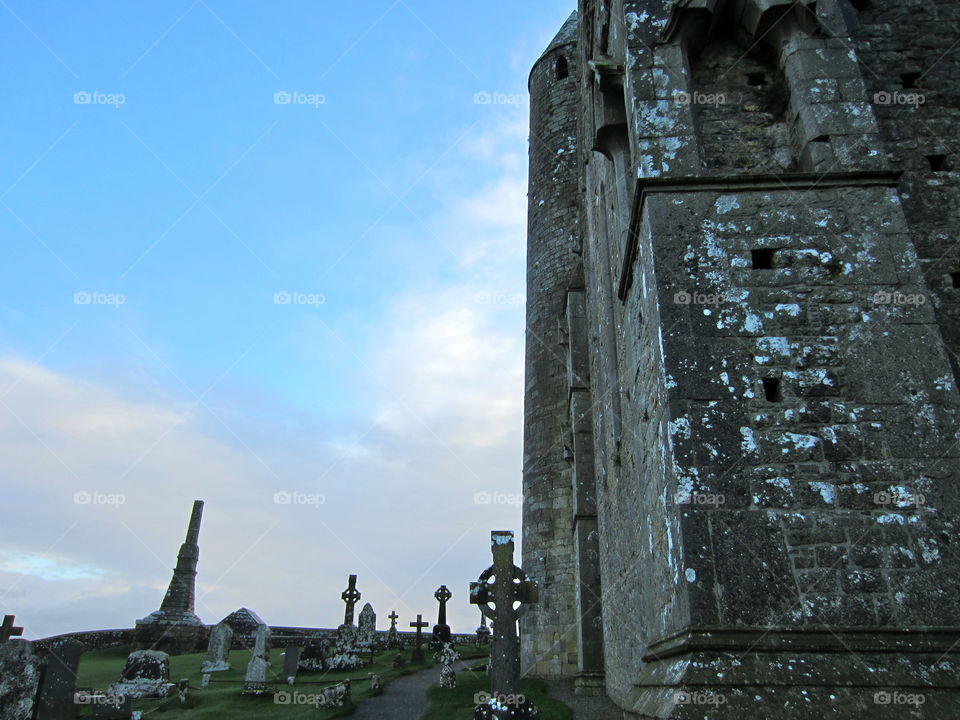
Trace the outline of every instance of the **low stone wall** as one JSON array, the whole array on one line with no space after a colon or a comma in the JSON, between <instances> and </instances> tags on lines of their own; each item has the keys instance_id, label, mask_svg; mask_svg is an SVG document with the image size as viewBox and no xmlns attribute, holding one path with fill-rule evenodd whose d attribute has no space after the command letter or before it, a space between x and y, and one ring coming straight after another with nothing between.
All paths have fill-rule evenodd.
<instances>
[{"instance_id":1,"label":"low stone wall","mask_svg":"<svg viewBox=\"0 0 960 720\"><path fill-rule=\"evenodd\" d=\"M56 640L71 639L78 641L83 645L85 650L99 649L133 644L134 628L118 629L83 631L53 636L36 641L39 644L44 645Z\"/></svg>"},{"instance_id":2,"label":"low stone wall","mask_svg":"<svg viewBox=\"0 0 960 720\"><path fill-rule=\"evenodd\" d=\"M83 644L85 651L133 644L134 628L104 630L83 631L53 636L36 641L41 645L56 640L73 639ZM271 626L271 647L282 648L294 646L302 646L314 640L327 638L333 641L336 635L336 629L280 626ZM242 636L233 637L232 650L252 647L252 636ZM451 636L455 644L469 644L476 642L476 635L461 633ZM397 633L403 640L405 645L412 645L416 636L415 632L401 631ZM385 643L387 635L387 630L379 630L376 635ZM424 641L429 641L430 633L423 633Z\"/></svg>"}]
</instances>

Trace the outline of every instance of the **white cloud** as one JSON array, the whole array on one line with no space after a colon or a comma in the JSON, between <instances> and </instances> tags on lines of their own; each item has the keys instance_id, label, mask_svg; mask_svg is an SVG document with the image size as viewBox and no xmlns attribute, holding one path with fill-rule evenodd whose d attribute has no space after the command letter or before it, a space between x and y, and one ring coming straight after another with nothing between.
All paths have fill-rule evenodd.
<instances>
[{"instance_id":1,"label":"white cloud","mask_svg":"<svg viewBox=\"0 0 960 720\"><path fill-rule=\"evenodd\" d=\"M338 625L343 607L338 597L350 572L360 574L360 588L382 618L396 608L405 624L419 612L432 620L436 609L432 591L443 582L455 592L449 616L456 629L470 630L477 625L477 611L466 603L466 584L490 563L489 530L498 526L519 528L520 510L515 504L475 504L475 493L518 493L520 488L523 370L523 293L525 233L523 134L515 117L474 136L450 158L444 177L462 176L460 182L436 186L436 212L424 221L462 260L445 274L408 287L394 299L364 348L356 349L358 365L376 391L374 405L352 409L362 420L328 425L306 423L295 432L280 432L231 388L228 401L213 402L217 415L174 386L159 396L151 378L139 386L96 383L12 358L0 359L0 422L0 475L11 509L0 533L0 607L21 617L32 637L70 630L126 626L159 607L195 497L206 500L198 581L198 614L211 623L242 605L252 608L273 624ZM296 505L273 504L278 490L323 496L323 503ZM466 180L480 172L463 170L479 163L488 179L477 188ZM89 503L76 504L77 492L90 493Z\"/></svg>"}]
</instances>

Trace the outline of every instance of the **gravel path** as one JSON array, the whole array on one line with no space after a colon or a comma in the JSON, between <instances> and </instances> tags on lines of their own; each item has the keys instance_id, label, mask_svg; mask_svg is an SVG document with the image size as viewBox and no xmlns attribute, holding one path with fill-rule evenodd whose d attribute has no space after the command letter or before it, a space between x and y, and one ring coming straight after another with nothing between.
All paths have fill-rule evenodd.
<instances>
[{"instance_id":1,"label":"gravel path","mask_svg":"<svg viewBox=\"0 0 960 720\"><path fill-rule=\"evenodd\" d=\"M382 694L363 701L358 705L355 713L350 716L353 720L420 720L427 709L428 703L426 693L428 688L439 681L440 668L437 666L395 679L385 686Z\"/></svg>"}]
</instances>

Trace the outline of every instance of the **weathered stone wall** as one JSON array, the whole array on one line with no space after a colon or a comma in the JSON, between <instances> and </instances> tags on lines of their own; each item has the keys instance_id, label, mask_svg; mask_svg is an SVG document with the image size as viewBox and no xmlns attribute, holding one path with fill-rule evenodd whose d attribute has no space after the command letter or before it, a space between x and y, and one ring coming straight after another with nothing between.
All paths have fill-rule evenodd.
<instances>
[{"instance_id":1,"label":"weathered stone wall","mask_svg":"<svg viewBox=\"0 0 960 720\"><path fill-rule=\"evenodd\" d=\"M634 717L704 717L704 708L677 699L677 690L699 690L726 698L710 717L805 717L828 708L839 717L903 717L904 709L875 703L874 689L924 687L928 712L945 714L955 701L955 640L960 638L960 561L954 553L960 468L956 344L960 336L960 256L955 247L960 169L951 151L960 132L955 34L946 29L960 17L957 1L892 3L822 0L805 8L787 2L673 3L654 0L582 0L579 5L580 100L578 104L584 285L601 566L607 692ZM567 409L546 402L526 421L527 447L542 448ZM533 302L570 285L531 263L528 267ZM531 201L550 185L531 148ZM546 643L552 628L531 624L524 648ZM887 100L875 93L924 92L924 104ZM566 507L536 520L564 523ZM543 364L528 348L528 374ZM534 97L532 127L544 121ZM525 475L525 492L541 499Z\"/></svg>"},{"instance_id":2,"label":"weathered stone wall","mask_svg":"<svg viewBox=\"0 0 960 720\"><path fill-rule=\"evenodd\" d=\"M540 601L521 618L522 671L539 675L574 674L577 668L576 576L574 556L571 469L564 456L571 443L567 412L567 362L559 337L568 288L581 286L579 257L580 249L576 122L578 63L576 55L575 22L569 23L533 69L530 78L531 109L529 217L528 221L525 416L523 483L524 487L522 567L540 588Z\"/></svg>"},{"instance_id":3,"label":"weathered stone wall","mask_svg":"<svg viewBox=\"0 0 960 720\"><path fill-rule=\"evenodd\" d=\"M42 645L61 640L72 639L78 641L88 650L106 648L132 644L135 631L132 627L125 629L120 629L74 632L49 637L34 642Z\"/></svg>"},{"instance_id":4,"label":"weathered stone wall","mask_svg":"<svg viewBox=\"0 0 960 720\"><path fill-rule=\"evenodd\" d=\"M874 2L857 13L852 33L853 44L864 67L863 73L886 146L902 174L899 192L931 300L946 344L955 378L960 370L960 276L951 275L960 271L957 230L960 225L960 95L960 58L953 47L957 34L945 31L960 20L960 5L949 0L925 0L921 2L886 3Z\"/></svg>"}]
</instances>

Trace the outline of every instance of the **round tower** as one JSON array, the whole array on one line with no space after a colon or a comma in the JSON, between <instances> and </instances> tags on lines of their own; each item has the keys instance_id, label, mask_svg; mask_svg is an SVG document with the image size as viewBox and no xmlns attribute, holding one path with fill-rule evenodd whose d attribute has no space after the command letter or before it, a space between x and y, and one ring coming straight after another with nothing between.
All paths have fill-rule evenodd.
<instances>
[{"instance_id":1,"label":"round tower","mask_svg":"<svg viewBox=\"0 0 960 720\"><path fill-rule=\"evenodd\" d=\"M575 675L577 671L577 632L569 620L576 617L576 573L573 536L572 470L567 460L569 439L567 367L563 336L566 295L569 289L582 287L581 239L579 203L577 113L579 95L577 46L578 20L575 11L533 67L529 80L530 118L527 263L523 492L523 568L540 586L540 603L531 606L521 620L522 671L539 676Z\"/></svg>"}]
</instances>

